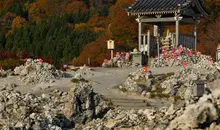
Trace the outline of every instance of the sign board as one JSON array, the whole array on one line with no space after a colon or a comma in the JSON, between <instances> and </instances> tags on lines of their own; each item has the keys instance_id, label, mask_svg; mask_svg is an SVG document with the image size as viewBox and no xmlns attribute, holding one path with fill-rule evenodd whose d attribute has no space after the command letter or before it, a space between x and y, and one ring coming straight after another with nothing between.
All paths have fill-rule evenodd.
<instances>
[{"instance_id":1,"label":"sign board","mask_svg":"<svg viewBox=\"0 0 220 130\"><path fill-rule=\"evenodd\" d=\"M107 49L114 49L114 41L112 40L108 40L107 43Z\"/></svg>"},{"instance_id":2,"label":"sign board","mask_svg":"<svg viewBox=\"0 0 220 130\"><path fill-rule=\"evenodd\" d=\"M157 37L158 35L158 26L156 25L154 25L154 37Z\"/></svg>"},{"instance_id":3,"label":"sign board","mask_svg":"<svg viewBox=\"0 0 220 130\"><path fill-rule=\"evenodd\" d=\"M141 45L140 50L141 52L145 51L146 53L148 50L148 46L146 44L144 48L144 45Z\"/></svg>"}]
</instances>

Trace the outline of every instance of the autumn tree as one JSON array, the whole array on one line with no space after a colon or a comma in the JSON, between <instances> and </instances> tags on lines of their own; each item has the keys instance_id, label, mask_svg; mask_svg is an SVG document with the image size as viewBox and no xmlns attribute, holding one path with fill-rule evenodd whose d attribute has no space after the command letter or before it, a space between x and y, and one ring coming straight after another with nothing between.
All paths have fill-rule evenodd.
<instances>
[{"instance_id":1,"label":"autumn tree","mask_svg":"<svg viewBox=\"0 0 220 130\"><path fill-rule=\"evenodd\" d=\"M87 11L87 7L85 3L83 1L73 0L72 2L68 4L68 6L62 11L65 13L71 13L76 14L80 12L86 12Z\"/></svg>"}]
</instances>

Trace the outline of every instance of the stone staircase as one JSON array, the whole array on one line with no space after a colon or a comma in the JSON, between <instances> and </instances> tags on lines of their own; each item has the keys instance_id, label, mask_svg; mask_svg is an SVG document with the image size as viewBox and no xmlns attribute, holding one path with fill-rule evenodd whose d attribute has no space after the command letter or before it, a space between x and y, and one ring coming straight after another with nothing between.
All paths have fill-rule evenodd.
<instances>
[{"instance_id":1,"label":"stone staircase","mask_svg":"<svg viewBox=\"0 0 220 130\"><path fill-rule=\"evenodd\" d=\"M127 97L108 97L110 96L106 97L105 95L105 99L106 98L112 102L113 106L118 107L120 107L126 110L130 110L132 109L137 110L142 109L153 108L157 108L166 107L170 105L159 100L155 100L151 101L153 100L142 99L138 99Z\"/></svg>"}]
</instances>

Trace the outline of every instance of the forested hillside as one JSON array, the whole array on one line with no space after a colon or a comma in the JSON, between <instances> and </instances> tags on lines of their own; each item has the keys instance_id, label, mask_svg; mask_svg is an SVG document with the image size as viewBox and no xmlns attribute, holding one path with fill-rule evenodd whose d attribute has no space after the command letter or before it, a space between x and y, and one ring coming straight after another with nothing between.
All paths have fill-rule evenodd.
<instances>
[{"instance_id":1,"label":"forested hillside","mask_svg":"<svg viewBox=\"0 0 220 130\"><path fill-rule=\"evenodd\" d=\"M0 49L15 52L18 54L24 53L30 56L45 58L52 60L55 62L59 61L65 63L69 63L82 64L86 63L87 58L91 58L93 65L100 65L104 58L109 58L109 52L106 48L106 40L110 39L114 39L118 50L128 51L135 47L137 42L137 24L134 17L128 17L124 9L130 5L136 0L0 0ZM205 0L205 4L208 10L211 14L208 20L202 19L199 29L199 42L198 49L206 54L214 56L217 44L220 43L220 18L219 14L220 9L219 0ZM185 28L181 31L187 31Z\"/></svg>"}]
</instances>

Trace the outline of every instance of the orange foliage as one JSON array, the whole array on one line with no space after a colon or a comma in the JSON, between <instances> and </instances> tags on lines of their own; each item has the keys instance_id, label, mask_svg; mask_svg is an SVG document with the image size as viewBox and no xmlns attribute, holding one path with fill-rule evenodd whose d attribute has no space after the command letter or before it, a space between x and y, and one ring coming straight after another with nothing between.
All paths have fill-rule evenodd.
<instances>
[{"instance_id":1,"label":"orange foliage","mask_svg":"<svg viewBox=\"0 0 220 130\"><path fill-rule=\"evenodd\" d=\"M108 18L95 15L90 19L86 25L85 24L81 25L81 26L86 27L93 27L94 31L100 30L103 31L106 24L107 29L103 35L98 38L95 42L88 43L84 48L80 55L77 59L73 60L74 65L82 65L86 63L87 63L87 59L90 57L91 58L91 62L93 66L101 65L103 61L103 59L109 59L110 57L110 52L108 49L107 51L106 42L109 38L115 40L116 48L116 50L120 50L120 47L124 48L128 46L133 46L135 41L137 40L137 24L133 17L127 15L127 14L124 10L124 8L126 8L132 4L135 0L117 0L116 4L110 8L109 16ZM80 28L80 24L79 26L78 24L78 28Z\"/></svg>"},{"instance_id":2,"label":"orange foliage","mask_svg":"<svg viewBox=\"0 0 220 130\"><path fill-rule=\"evenodd\" d=\"M29 19L30 19L34 22L38 23L44 20L47 20L47 18L50 18L48 17L55 13L56 14L61 14L66 7L67 7L70 2L71 4L71 0L64 0L66 1L60 0L37 0L37 1L29 5L26 5L26 7L28 10Z\"/></svg>"},{"instance_id":3,"label":"orange foliage","mask_svg":"<svg viewBox=\"0 0 220 130\"><path fill-rule=\"evenodd\" d=\"M110 8L110 13L109 17L113 20L113 19L117 14L119 11L124 9L128 7L133 4L136 0L117 0L116 4Z\"/></svg>"},{"instance_id":4,"label":"orange foliage","mask_svg":"<svg viewBox=\"0 0 220 130\"><path fill-rule=\"evenodd\" d=\"M93 16L93 18L92 16L88 22L89 25L97 27L105 27L106 23L106 17L101 17L97 14Z\"/></svg>"},{"instance_id":5,"label":"orange foliage","mask_svg":"<svg viewBox=\"0 0 220 130\"><path fill-rule=\"evenodd\" d=\"M72 13L77 14L80 10L82 12L86 12L87 11L87 7L83 1L73 0L72 3L68 4L67 8L65 8L63 12L66 13Z\"/></svg>"},{"instance_id":6,"label":"orange foliage","mask_svg":"<svg viewBox=\"0 0 220 130\"><path fill-rule=\"evenodd\" d=\"M29 19L34 22L39 23L47 18L48 16L45 12L41 6L38 2L36 2L31 4L27 7L28 9L28 13L29 11L28 15Z\"/></svg>"},{"instance_id":7,"label":"orange foliage","mask_svg":"<svg viewBox=\"0 0 220 130\"><path fill-rule=\"evenodd\" d=\"M127 40L134 40L137 36L137 24L133 17L128 17L126 12L123 10L119 10L117 14L115 15L114 19L111 24L109 28L110 31L112 35L113 40L114 39L120 44L124 43Z\"/></svg>"},{"instance_id":8,"label":"orange foliage","mask_svg":"<svg viewBox=\"0 0 220 130\"><path fill-rule=\"evenodd\" d=\"M10 29L6 35L7 36L11 34L15 28L20 28L24 26L27 22L26 19L19 16L17 16L12 22L11 27L11 31Z\"/></svg>"},{"instance_id":9,"label":"orange foliage","mask_svg":"<svg viewBox=\"0 0 220 130\"><path fill-rule=\"evenodd\" d=\"M106 34L104 34L101 36L94 42L89 43L86 45L78 58L73 60L73 64L76 65L80 65L87 64L87 61L89 57L91 60L91 65L94 66L100 66L105 58L110 58L110 54L109 49L108 51L106 45L107 43L106 42L108 38L107 38Z\"/></svg>"},{"instance_id":10,"label":"orange foliage","mask_svg":"<svg viewBox=\"0 0 220 130\"><path fill-rule=\"evenodd\" d=\"M14 20L15 17L16 19L16 14L9 12L3 17L3 22L5 26L6 30L4 31L7 32L10 28L11 30L11 25L13 20Z\"/></svg>"},{"instance_id":11,"label":"orange foliage","mask_svg":"<svg viewBox=\"0 0 220 130\"><path fill-rule=\"evenodd\" d=\"M101 17L97 14L95 15L93 15L87 23L83 23L75 24L75 30L87 30L85 29L93 30L95 32L103 32L105 29L104 30L106 23L105 17Z\"/></svg>"},{"instance_id":12,"label":"orange foliage","mask_svg":"<svg viewBox=\"0 0 220 130\"><path fill-rule=\"evenodd\" d=\"M19 16L18 16L13 20L12 25L12 29L16 28L20 28L25 25L23 24L26 24L26 19Z\"/></svg>"},{"instance_id":13,"label":"orange foliage","mask_svg":"<svg viewBox=\"0 0 220 130\"><path fill-rule=\"evenodd\" d=\"M121 0L117 0L116 4L110 8L109 20L110 18L111 20L109 21L111 21L108 27L108 30L107 30L109 37L115 40L117 44L118 43L121 44L127 41L131 41L136 40L137 34L137 24L133 17L127 15L127 13L123 10L132 4L136 0L127 0L129 1Z\"/></svg>"},{"instance_id":14,"label":"orange foliage","mask_svg":"<svg viewBox=\"0 0 220 130\"><path fill-rule=\"evenodd\" d=\"M89 29L93 28L92 27L85 23L78 23L80 24L75 24L75 30L78 31Z\"/></svg>"},{"instance_id":15,"label":"orange foliage","mask_svg":"<svg viewBox=\"0 0 220 130\"><path fill-rule=\"evenodd\" d=\"M15 4L15 0L0 0L0 11L3 10L5 10L9 8L14 4ZM18 1L17 0L17 2L18 2Z\"/></svg>"},{"instance_id":16,"label":"orange foliage","mask_svg":"<svg viewBox=\"0 0 220 130\"><path fill-rule=\"evenodd\" d=\"M198 49L202 52L207 55L212 55L210 56L215 57L215 55L216 49L218 44L220 44L220 18L219 16L216 20L211 23L206 27L203 23L205 21L202 21L201 25L204 25L200 27L199 36L199 40Z\"/></svg>"}]
</instances>

